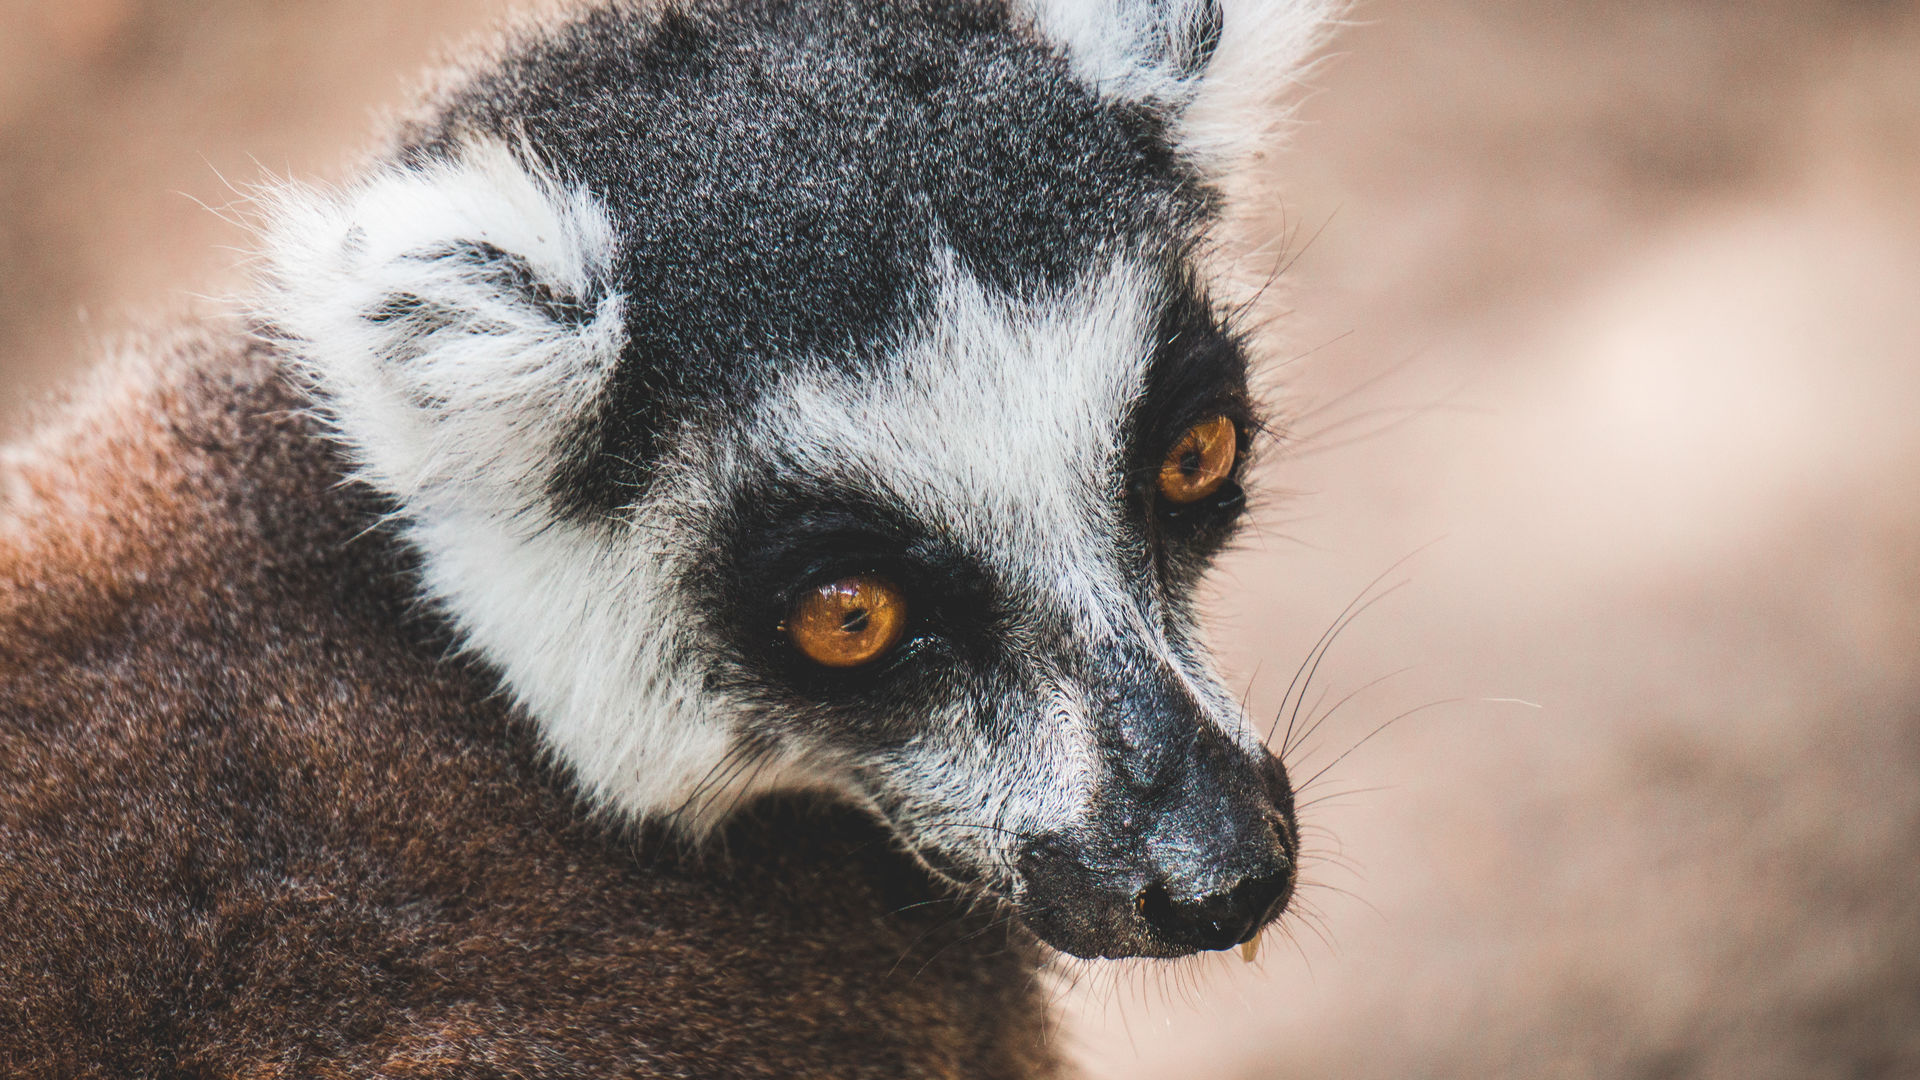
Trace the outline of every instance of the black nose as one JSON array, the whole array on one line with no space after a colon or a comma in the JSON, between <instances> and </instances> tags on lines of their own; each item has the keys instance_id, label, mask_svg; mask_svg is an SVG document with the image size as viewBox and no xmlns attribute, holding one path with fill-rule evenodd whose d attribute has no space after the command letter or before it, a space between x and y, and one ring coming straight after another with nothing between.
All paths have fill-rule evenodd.
<instances>
[{"instance_id":1,"label":"black nose","mask_svg":"<svg viewBox=\"0 0 1920 1080\"><path fill-rule=\"evenodd\" d=\"M1191 898L1176 898L1164 883L1153 883L1135 897L1136 911L1168 944L1198 950L1228 949L1253 937L1290 892L1293 876L1283 868L1247 877L1223 889Z\"/></svg>"}]
</instances>

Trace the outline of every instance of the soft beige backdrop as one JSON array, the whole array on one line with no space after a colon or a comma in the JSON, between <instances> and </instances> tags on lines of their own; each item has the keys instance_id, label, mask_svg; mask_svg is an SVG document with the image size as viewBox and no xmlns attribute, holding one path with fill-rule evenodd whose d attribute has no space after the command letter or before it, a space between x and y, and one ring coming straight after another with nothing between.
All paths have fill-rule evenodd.
<instances>
[{"instance_id":1,"label":"soft beige backdrop","mask_svg":"<svg viewBox=\"0 0 1920 1080\"><path fill-rule=\"evenodd\" d=\"M1242 240L1259 261L1296 255L1266 310L1299 440L1269 457L1263 524L1218 577L1218 640L1267 717L1324 627L1377 575L1406 582L1342 634L1305 697L1323 710L1364 685L1309 741L1302 779L1399 713L1430 703L1337 763L1305 796L1318 848L1312 921L1268 942L1256 965L1219 957L1168 968L1074 969L1067 1036L1096 1074L1118 1077L1899 1077L1920 1075L1920 265L1920 17L1909 4L1863 0L1629 0L1546 5L1515 0L1375 0L1360 7L1315 83L1291 152L1273 160ZM128 315L232 287L243 232L210 212L266 170L309 177L337 174L378 103L394 101L421 61L504 6L494 1L0 0L0 428L18 428L23 403L59 385Z\"/></svg>"}]
</instances>

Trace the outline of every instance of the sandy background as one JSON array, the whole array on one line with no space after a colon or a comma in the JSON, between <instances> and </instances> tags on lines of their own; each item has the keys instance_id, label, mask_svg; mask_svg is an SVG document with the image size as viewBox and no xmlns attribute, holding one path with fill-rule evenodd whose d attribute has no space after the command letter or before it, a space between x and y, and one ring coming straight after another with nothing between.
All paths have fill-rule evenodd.
<instances>
[{"instance_id":1,"label":"sandy background","mask_svg":"<svg viewBox=\"0 0 1920 1080\"><path fill-rule=\"evenodd\" d=\"M1263 716L1293 709L1287 682L1324 629L1382 571L1395 590L1343 632L1306 692L1302 723L1357 690L1296 755L1298 778L1339 759L1304 795L1317 849L1306 916L1250 965L1219 957L1168 968L1083 970L1066 998L1069 1040L1096 1075L1119 1077L1920 1077L1920 257L1920 13L1910 4L1856 0L1629 0L1548 5L1511 0L1374 0L1358 9L1303 111L1295 145L1265 176L1286 193L1248 208L1247 246L1292 261L1269 316L1297 441L1269 457L1263 525L1219 575L1219 640ZM392 102L433 49L500 10L494 0L309 0L301 5L170 0L0 1L0 431L135 312L232 286L242 232L209 211L266 168L305 177L336 175L379 103ZM1436 701L1352 751L1388 718Z\"/></svg>"}]
</instances>

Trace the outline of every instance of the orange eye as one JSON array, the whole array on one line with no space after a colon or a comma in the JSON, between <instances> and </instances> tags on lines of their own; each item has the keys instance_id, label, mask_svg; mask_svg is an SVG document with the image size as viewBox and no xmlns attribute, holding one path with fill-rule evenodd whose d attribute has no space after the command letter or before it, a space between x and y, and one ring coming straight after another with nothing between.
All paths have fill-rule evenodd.
<instances>
[{"instance_id":1,"label":"orange eye","mask_svg":"<svg viewBox=\"0 0 1920 1080\"><path fill-rule=\"evenodd\" d=\"M892 649L903 635L906 621L906 602L898 587L878 577L864 574L846 577L811 590L797 602L785 627L792 642L806 657L828 668L851 668L873 661Z\"/></svg>"},{"instance_id":2,"label":"orange eye","mask_svg":"<svg viewBox=\"0 0 1920 1080\"><path fill-rule=\"evenodd\" d=\"M1229 417L1217 416L1190 428L1173 447L1162 463L1158 477L1159 491L1171 502L1182 504L1195 502L1217 492L1232 470L1237 456L1237 430Z\"/></svg>"}]
</instances>

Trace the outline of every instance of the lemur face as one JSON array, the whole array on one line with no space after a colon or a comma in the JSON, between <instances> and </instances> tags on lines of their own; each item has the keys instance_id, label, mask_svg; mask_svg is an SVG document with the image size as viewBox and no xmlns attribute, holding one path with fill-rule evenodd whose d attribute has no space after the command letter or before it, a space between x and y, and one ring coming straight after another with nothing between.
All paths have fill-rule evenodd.
<instances>
[{"instance_id":1,"label":"lemur face","mask_svg":"<svg viewBox=\"0 0 1920 1080\"><path fill-rule=\"evenodd\" d=\"M1188 600L1196 576L1238 523L1251 416L1242 355L1179 272L1134 255L1063 289L1008 298L949 266L923 324L872 372L802 369L770 388L743 429L729 434L700 525L713 549L686 567L683 588L700 597L711 651L707 688L738 702L740 725L769 756L793 745L869 800L932 865L1017 900L1029 924L1056 946L1081 955L1170 955L1240 943L1276 914L1291 885L1295 842L1288 782L1210 670Z\"/></svg>"},{"instance_id":2,"label":"lemur face","mask_svg":"<svg viewBox=\"0 0 1920 1080\"><path fill-rule=\"evenodd\" d=\"M1288 780L1214 673L1194 626L1191 591L1238 523L1255 417L1242 346L1204 290L1195 260L1215 206L1183 118L1233 25L1212 2L1041 3L1011 11L988 2L929 1L594 10L518 42L461 82L405 133L389 164L342 197L294 193L276 223L268 319L302 362L367 481L394 496L423 564L424 588L511 689L594 798L701 831L759 790L819 786L867 803L934 869L1010 900L1041 938L1076 956L1174 956L1241 943L1278 915L1292 889L1297 843ZM1312 30L1306 4L1267 11L1293 53Z\"/></svg>"}]
</instances>

